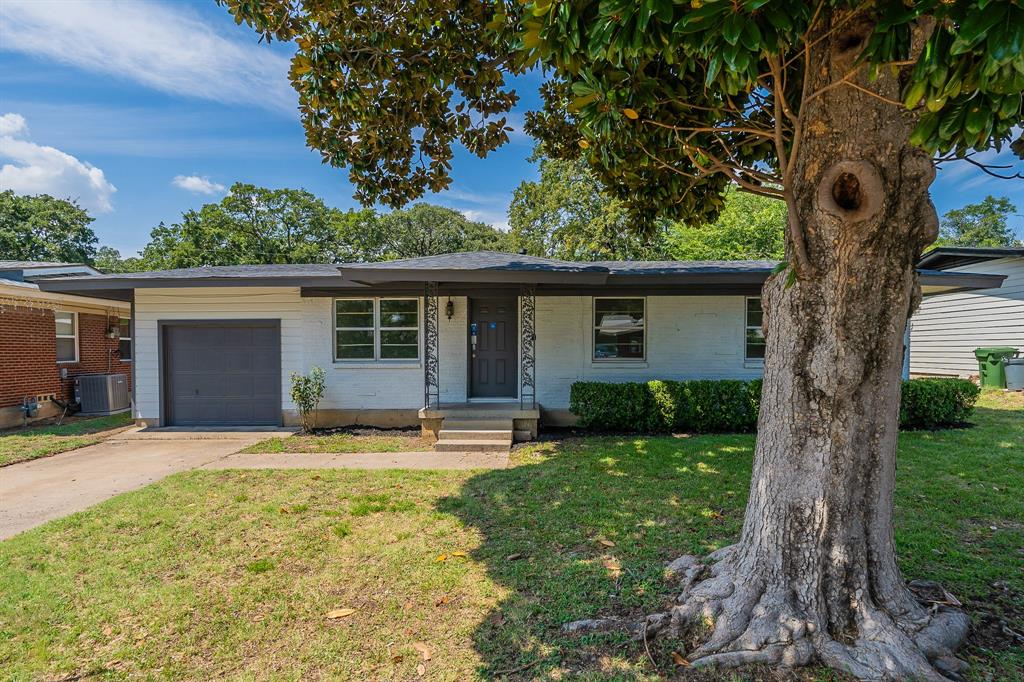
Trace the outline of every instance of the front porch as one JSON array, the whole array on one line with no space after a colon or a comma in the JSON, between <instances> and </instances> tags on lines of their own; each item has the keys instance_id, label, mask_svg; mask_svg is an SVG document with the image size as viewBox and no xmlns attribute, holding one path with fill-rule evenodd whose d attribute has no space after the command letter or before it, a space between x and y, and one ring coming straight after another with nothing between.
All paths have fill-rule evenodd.
<instances>
[{"instance_id":1,"label":"front porch","mask_svg":"<svg viewBox=\"0 0 1024 682\"><path fill-rule=\"evenodd\" d=\"M517 401L484 403L475 402L457 403L442 403L421 408L418 414L423 435L434 438L436 451L490 450L508 450L513 442L522 442L535 439L539 433L540 409L537 405L522 405Z\"/></svg>"}]
</instances>

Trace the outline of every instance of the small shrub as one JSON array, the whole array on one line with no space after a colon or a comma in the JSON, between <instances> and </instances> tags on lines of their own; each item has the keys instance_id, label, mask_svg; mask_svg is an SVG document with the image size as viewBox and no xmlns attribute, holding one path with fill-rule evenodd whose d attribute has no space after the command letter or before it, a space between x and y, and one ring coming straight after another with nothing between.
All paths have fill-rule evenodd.
<instances>
[{"instance_id":1,"label":"small shrub","mask_svg":"<svg viewBox=\"0 0 1024 682\"><path fill-rule=\"evenodd\" d=\"M729 380L697 380L683 381L655 380L644 383L576 382L571 386L570 409L578 418L578 427L599 431L621 431L637 433L679 432L702 433L727 432L752 432L756 430L761 399L762 380L749 381ZM958 379L916 379L903 383L899 422L902 429L928 429L963 424L972 414L980 389L970 381Z\"/></svg>"},{"instance_id":2,"label":"small shrub","mask_svg":"<svg viewBox=\"0 0 1024 682\"><path fill-rule=\"evenodd\" d=\"M900 429L933 429L945 426L954 426L966 423L972 414L981 389L970 380L950 378L939 378L935 379L915 379L903 382L901 398L900 417Z\"/></svg>"},{"instance_id":3,"label":"small shrub","mask_svg":"<svg viewBox=\"0 0 1024 682\"><path fill-rule=\"evenodd\" d=\"M302 428L307 432L311 432L316 426L317 410L325 389L325 374L322 368L315 366L310 369L309 374L304 376L294 372L291 375L291 387L290 396L299 411Z\"/></svg>"}]
</instances>

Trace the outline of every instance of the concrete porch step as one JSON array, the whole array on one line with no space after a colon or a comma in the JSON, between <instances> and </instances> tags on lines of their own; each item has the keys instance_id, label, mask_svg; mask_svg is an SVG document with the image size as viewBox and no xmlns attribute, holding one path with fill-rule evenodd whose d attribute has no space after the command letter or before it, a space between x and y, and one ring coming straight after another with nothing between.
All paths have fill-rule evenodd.
<instances>
[{"instance_id":1,"label":"concrete porch step","mask_svg":"<svg viewBox=\"0 0 1024 682\"><path fill-rule=\"evenodd\" d=\"M449 440L507 440L511 442L513 438L513 431L510 429L454 429L442 428L438 435L438 441Z\"/></svg>"},{"instance_id":2,"label":"concrete porch step","mask_svg":"<svg viewBox=\"0 0 1024 682\"><path fill-rule=\"evenodd\" d=\"M499 431L512 431L514 422L512 418L489 418L483 417L471 419L467 418L445 417L442 423L442 430L463 431L486 431L490 430Z\"/></svg>"},{"instance_id":3,"label":"concrete porch step","mask_svg":"<svg viewBox=\"0 0 1024 682\"><path fill-rule=\"evenodd\" d=\"M434 450L438 452L509 452L511 444L511 438L506 439L473 440L469 439L450 439L438 440L434 445Z\"/></svg>"}]
</instances>

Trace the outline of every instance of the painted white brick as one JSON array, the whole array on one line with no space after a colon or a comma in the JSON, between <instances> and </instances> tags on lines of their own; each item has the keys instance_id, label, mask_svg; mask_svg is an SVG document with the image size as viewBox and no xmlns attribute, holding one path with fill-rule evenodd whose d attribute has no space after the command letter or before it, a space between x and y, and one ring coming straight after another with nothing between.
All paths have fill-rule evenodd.
<instances>
[{"instance_id":1,"label":"painted white brick","mask_svg":"<svg viewBox=\"0 0 1024 682\"><path fill-rule=\"evenodd\" d=\"M136 291L136 416L154 419L159 416L157 337L158 321L178 319L281 319L283 409L294 409L288 395L291 372L305 373L315 365L325 369L327 378L323 409L412 409L423 404L423 361L399 365L383 363L336 363L333 359L333 304L331 298L301 298L298 288L221 288L141 289ZM537 399L546 408L567 408L570 383L580 380L628 381L655 378L757 378L763 373L759 367L743 365L744 297L651 297L647 299L647 359L642 363L592 361L592 297L537 297ZM446 402L461 402L467 399L467 297L453 297L454 316L448 321L444 308L448 297L441 297L439 321L440 398Z\"/></svg>"}]
</instances>

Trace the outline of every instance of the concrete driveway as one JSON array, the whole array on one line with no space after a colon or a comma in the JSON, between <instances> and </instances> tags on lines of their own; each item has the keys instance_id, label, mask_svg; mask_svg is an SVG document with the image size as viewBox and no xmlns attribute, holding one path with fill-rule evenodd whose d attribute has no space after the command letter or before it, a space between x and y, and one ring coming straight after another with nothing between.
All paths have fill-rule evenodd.
<instances>
[{"instance_id":1,"label":"concrete driveway","mask_svg":"<svg viewBox=\"0 0 1024 682\"><path fill-rule=\"evenodd\" d=\"M247 431L206 431L179 429L130 429L96 445L31 461L0 468L0 540L54 519L82 510L120 493L139 488L174 473L203 466L266 438L283 435L281 430Z\"/></svg>"}]
</instances>

